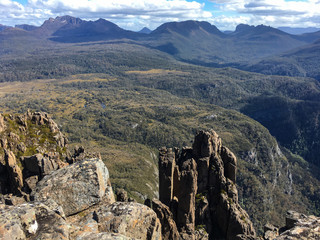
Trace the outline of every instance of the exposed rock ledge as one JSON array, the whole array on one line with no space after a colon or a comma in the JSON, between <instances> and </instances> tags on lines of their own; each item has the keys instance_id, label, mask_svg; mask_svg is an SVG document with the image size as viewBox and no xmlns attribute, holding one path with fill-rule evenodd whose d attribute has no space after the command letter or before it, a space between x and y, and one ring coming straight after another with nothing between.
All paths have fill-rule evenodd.
<instances>
[{"instance_id":1,"label":"exposed rock ledge","mask_svg":"<svg viewBox=\"0 0 320 240\"><path fill-rule=\"evenodd\" d=\"M87 159L55 171L45 176L37 185L33 194L35 201L11 206L0 204L0 239L51 239L55 240L62 239L141 239L156 240L161 239L161 225L155 212L146 206L138 203L132 203L115 202L114 197L109 181L109 176L108 171L101 159Z\"/></svg>"},{"instance_id":2,"label":"exposed rock ledge","mask_svg":"<svg viewBox=\"0 0 320 240\"><path fill-rule=\"evenodd\" d=\"M312 215L311 216L307 216L294 211L288 211L286 217L286 226L279 229L269 224L268 223L265 227L264 240L284 240L288 239L293 240L313 240L320 239L320 218Z\"/></svg>"}]
</instances>

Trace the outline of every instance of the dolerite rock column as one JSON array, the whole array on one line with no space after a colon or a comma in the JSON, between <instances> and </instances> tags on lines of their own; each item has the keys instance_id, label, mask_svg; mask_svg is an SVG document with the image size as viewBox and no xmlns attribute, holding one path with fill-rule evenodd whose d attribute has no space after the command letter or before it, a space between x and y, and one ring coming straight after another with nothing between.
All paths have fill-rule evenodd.
<instances>
[{"instance_id":1,"label":"dolerite rock column","mask_svg":"<svg viewBox=\"0 0 320 240\"><path fill-rule=\"evenodd\" d=\"M159 192L160 200L170 208L182 239L195 239L195 225L197 228L205 226L205 230L209 233L209 239L251 239L255 237L255 231L247 213L242 209L238 203L238 195L235 183L236 179L237 161L235 155L226 147L222 145L220 137L213 131L208 132L204 131L200 131L196 136L192 149L185 147L181 151L164 148L160 149L159 162Z\"/></svg>"}]
</instances>

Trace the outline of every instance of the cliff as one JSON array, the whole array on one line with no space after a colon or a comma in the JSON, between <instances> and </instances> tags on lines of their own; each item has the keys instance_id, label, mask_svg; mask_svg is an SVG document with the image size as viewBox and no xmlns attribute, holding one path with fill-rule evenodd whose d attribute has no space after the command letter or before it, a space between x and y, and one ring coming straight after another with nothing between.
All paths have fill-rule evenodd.
<instances>
[{"instance_id":1,"label":"cliff","mask_svg":"<svg viewBox=\"0 0 320 240\"><path fill-rule=\"evenodd\" d=\"M241 207L238 202L238 195L235 183L237 167L237 161L235 155L226 147L222 145L220 137L213 131L208 132L200 131L196 136L192 148L186 147L181 150L177 149L165 148L160 149L159 162L159 194L161 202L169 208L180 235L181 239L198 239L200 229L208 233L206 238L215 239L253 239L255 236L255 231L248 215Z\"/></svg>"}]
</instances>

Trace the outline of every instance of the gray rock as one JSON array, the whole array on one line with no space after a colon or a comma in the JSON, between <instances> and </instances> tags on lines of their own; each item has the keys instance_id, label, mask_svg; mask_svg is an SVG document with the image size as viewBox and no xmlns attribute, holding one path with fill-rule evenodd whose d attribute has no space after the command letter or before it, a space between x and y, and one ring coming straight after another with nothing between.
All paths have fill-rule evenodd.
<instances>
[{"instance_id":1,"label":"gray rock","mask_svg":"<svg viewBox=\"0 0 320 240\"><path fill-rule=\"evenodd\" d=\"M320 239L320 218L310 215L312 216L307 216L303 214L298 213L294 211L288 211L286 218L286 222L287 226L285 227L290 227L290 228L279 235L279 236L273 239L280 240L284 240L288 239L295 240L303 240L316 239Z\"/></svg>"},{"instance_id":2,"label":"gray rock","mask_svg":"<svg viewBox=\"0 0 320 240\"><path fill-rule=\"evenodd\" d=\"M26 239L26 234L34 234L38 229L38 224L36 220L35 209L31 206L27 204L23 204L25 205L0 207L0 239Z\"/></svg>"},{"instance_id":3,"label":"gray rock","mask_svg":"<svg viewBox=\"0 0 320 240\"><path fill-rule=\"evenodd\" d=\"M35 190L32 194L35 200L40 201L44 201L51 198L53 200L62 207L66 216L72 215L90 207L91 206L98 203L106 197L106 190L109 196L114 194L110 194L109 175L108 170L101 159L86 159L88 160L81 161L64 168L57 170L46 176L40 181L39 181ZM114 201L114 197L109 201L110 202Z\"/></svg>"},{"instance_id":4,"label":"gray rock","mask_svg":"<svg viewBox=\"0 0 320 240\"><path fill-rule=\"evenodd\" d=\"M132 240L135 238L130 238L120 234L114 233L109 233L103 232L105 233L85 233L77 237L76 240L98 240L96 239L103 240Z\"/></svg>"},{"instance_id":5,"label":"gray rock","mask_svg":"<svg viewBox=\"0 0 320 240\"><path fill-rule=\"evenodd\" d=\"M108 232L119 233L132 238L144 240L161 240L161 225L159 220L156 214L153 210L148 207L138 203L132 203L116 202L110 205L102 205L95 213L95 218L99 225L99 230L102 232Z\"/></svg>"},{"instance_id":6,"label":"gray rock","mask_svg":"<svg viewBox=\"0 0 320 240\"><path fill-rule=\"evenodd\" d=\"M45 240L49 239L56 240L65 240L69 239L69 227L66 222L61 216L54 212L46 206L41 203L27 204L28 203L15 206L4 206L0 207L0 239L16 239L41 240Z\"/></svg>"}]
</instances>

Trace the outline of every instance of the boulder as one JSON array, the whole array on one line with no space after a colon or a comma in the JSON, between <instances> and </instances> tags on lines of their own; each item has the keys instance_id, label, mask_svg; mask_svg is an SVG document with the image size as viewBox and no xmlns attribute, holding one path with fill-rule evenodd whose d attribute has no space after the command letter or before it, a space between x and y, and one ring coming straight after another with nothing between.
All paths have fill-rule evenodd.
<instances>
[{"instance_id":1,"label":"boulder","mask_svg":"<svg viewBox=\"0 0 320 240\"><path fill-rule=\"evenodd\" d=\"M29 240L45 240L49 239L54 240L68 240L69 238L69 226L65 219L59 214L58 213L47 206L41 203L35 203L34 206L35 211L36 215L36 220L38 224L38 229L35 234L33 234L30 238L29 236Z\"/></svg>"},{"instance_id":2,"label":"boulder","mask_svg":"<svg viewBox=\"0 0 320 240\"><path fill-rule=\"evenodd\" d=\"M29 177L26 179L25 180L25 186L27 189L26 191L30 193L30 192L34 191L35 187L36 189L36 184L38 183L39 179L40 178L36 175Z\"/></svg>"},{"instance_id":3,"label":"boulder","mask_svg":"<svg viewBox=\"0 0 320 240\"><path fill-rule=\"evenodd\" d=\"M127 192L123 189L117 189L116 195L117 197L117 201L122 202L128 202L128 196Z\"/></svg>"},{"instance_id":4,"label":"boulder","mask_svg":"<svg viewBox=\"0 0 320 240\"><path fill-rule=\"evenodd\" d=\"M311 216L307 216L303 214L298 213L294 211L288 211L286 218L286 228L287 230L281 233L278 237L274 238L274 239L279 240L292 239L290 240L316 239L320 239L320 218L312 215Z\"/></svg>"},{"instance_id":5,"label":"boulder","mask_svg":"<svg viewBox=\"0 0 320 240\"><path fill-rule=\"evenodd\" d=\"M35 209L28 204L14 207L9 206L5 206L0 207L0 239L26 239L26 234L34 234L38 229L38 224L36 220Z\"/></svg>"},{"instance_id":6,"label":"boulder","mask_svg":"<svg viewBox=\"0 0 320 240\"><path fill-rule=\"evenodd\" d=\"M76 240L98 240L96 239L103 240L133 240L136 238L130 238L125 236L121 234L113 233L108 233L105 232L101 233L85 233L77 237Z\"/></svg>"},{"instance_id":7,"label":"boulder","mask_svg":"<svg viewBox=\"0 0 320 240\"><path fill-rule=\"evenodd\" d=\"M102 205L94 214L97 221L99 225L99 231L102 232L119 233L132 238L144 240L161 240L161 225L159 220L156 214L153 210L146 206L138 203L130 202L116 202L110 205Z\"/></svg>"},{"instance_id":8,"label":"boulder","mask_svg":"<svg viewBox=\"0 0 320 240\"><path fill-rule=\"evenodd\" d=\"M25 204L14 206L5 206L0 207L0 239L16 239L43 240L47 239L58 240L65 240L69 239L68 225L62 217L56 213L51 210L46 206L41 203L36 203L32 204Z\"/></svg>"},{"instance_id":9,"label":"boulder","mask_svg":"<svg viewBox=\"0 0 320 240\"><path fill-rule=\"evenodd\" d=\"M53 172L46 176L37 184L36 188L32 194L35 200L40 201L44 201L47 199L51 199L61 206L67 216L77 213L84 210L106 198L106 195L113 196L112 190L110 186L108 170L101 159L87 159ZM114 197L111 199L107 199L110 203L114 201Z\"/></svg>"}]
</instances>

